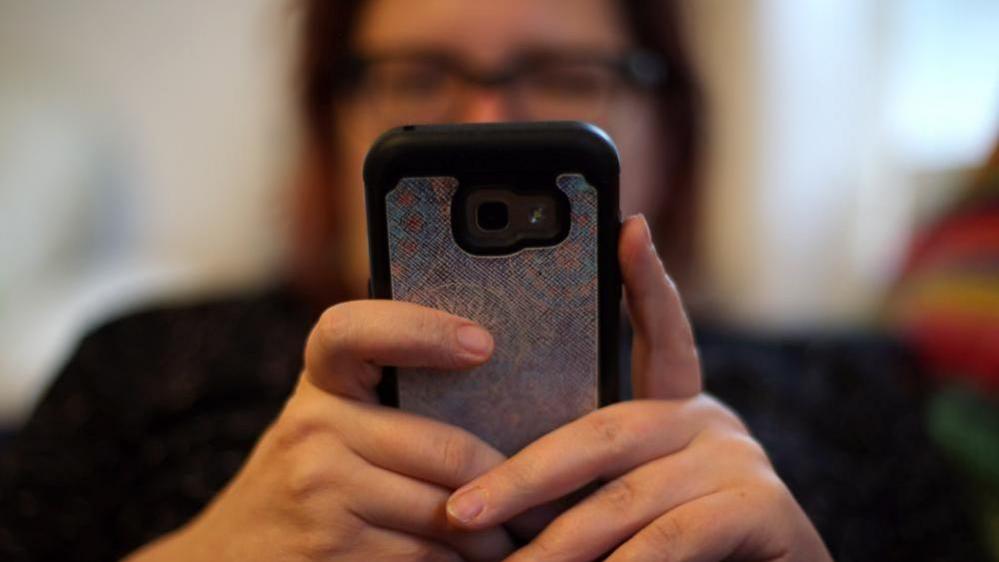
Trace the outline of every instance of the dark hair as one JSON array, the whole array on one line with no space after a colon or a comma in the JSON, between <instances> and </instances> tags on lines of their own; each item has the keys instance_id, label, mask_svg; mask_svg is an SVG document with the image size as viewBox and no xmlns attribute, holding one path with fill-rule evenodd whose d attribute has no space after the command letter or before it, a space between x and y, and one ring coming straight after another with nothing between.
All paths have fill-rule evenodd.
<instances>
[{"instance_id":1,"label":"dark hair","mask_svg":"<svg viewBox=\"0 0 999 562\"><path fill-rule=\"evenodd\" d=\"M333 133L333 107L343 86L351 55L351 35L364 2L360 0L302 0L298 106L306 135L306 153L296 200L293 269L300 286L324 305L344 297L344 293L335 262L335 250L347 233L338 232L336 198L330 191L346 187L333 185L336 177L338 148ZM618 3L638 48L658 56L665 64L668 79L654 89L664 150L661 177L669 190L655 216L654 230L658 248L669 271L681 284L692 274L695 237L697 166L701 146L702 112L699 87L685 48L676 7L671 0L624 0Z\"/></svg>"}]
</instances>

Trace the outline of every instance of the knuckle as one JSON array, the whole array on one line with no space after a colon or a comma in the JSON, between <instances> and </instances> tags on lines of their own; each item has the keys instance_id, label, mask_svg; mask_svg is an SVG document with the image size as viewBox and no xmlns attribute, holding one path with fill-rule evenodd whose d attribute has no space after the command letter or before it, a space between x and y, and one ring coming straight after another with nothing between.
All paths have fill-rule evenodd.
<instances>
[{"instance_id":1,"label":"knuckle","mask_svg":"<svg viewBox=\"0 0 999 562\"><path fill-rule=\"evenodd\" d=\"M669 402L653 400L618 404L618 409L613 411L618 417L628 439L635 442L644 442L655 437L663 428L663 416L670 413L672 406Z\"/></svg>"},{"instance_id":2,"label":"knuckle","mask_svg":"<svg viewBox=\"0 0 999 562\"><path fill-rule=\"evenodd\" d=\"M527 559L540 561L564 559L567 550L561 540L551 532L544 532L529 544L530 555Z\"/></svg>"},{"instance_id":3,"label":"knuckle","mask_svg":"<svg viewBox=\"0 0 999 562\"><path fill-rule=\"evenodd\" d=\"M306 414L294 414L285 417L275 426L273 440L276 457L283 467L284 476L282 480L286 491L291 498L301 500L312 498L336 487L339 479L338 463L334 461L332 452L339 447L339 439L326 421Z\"/></svg>"},{"instance_id":4,"label":"knuckle","mask_svg":"<svg viewBox=\"0 0 999 562\"><path fill-rule=\"evenodd\" d=\"M767 457L762 447L757 441L747 434L724 427L710 426L700 431L700 439L726 458L739 460L741 465L747 461L751 464L769 464Z\"/></svg>"},{"instance_id":5,"label":"knuckle","mask_svg":"<svg viewBox=\"0 0 999 562\"><path fill-rule=\"evenodd\" d=\"M713 397L702 393L695 401L697 411L719 424L736 429L740 431L748 433L748 428L738 414L725 404Z\"/></svg>"},{"instance_id":6,"label":"knuckle","mask_svg":"<svg viewBox=\"0 0 999 562\"><path fill-rule=\"evenodd\" d=\"M298 502L303 502L318 497L322 497L339 487L340 481L337 464L317 455L301 454L289 461L289 466L285 480L285 487L289 497Z\"/></svg>"},{"instance_id":7,"label":"knuckle","mask_svg":"<svg viewBox=\"0 0 999 562\"><path fill-rule=\"evenodd\" d=\"M284 410L277 421L270 429L276 447L282 452L294 450L318 440L327 441L337 436L335 428L323 414L303 405L299 407L289 407Z\"/></svg>"},{"instance_id":8,"label":"knuckle","mask_svg":"<svg viewBox=\"0 0 999 562\"><path fill-rule=\"evenodd\" d=\"M674 546L680 542L686 533L685 524L677 517L668 515L656 520L648 527L649 533L647 538L652 544L653 548L665 553L670 552Z\"/></svg>"},{"instance_id":9,"label":"knuckle","mask_svg":"<svg viewBox=\"0 0 999 562\"><path fill-rule=\"evenodd\" d=\"M427 309L420 309L417 313L413 315L411 326L414 334L431 338L433 342L442 346L446 344L446 333L442 328L441 313Z\"/></svg>"},{"instance_id":10,"label":"knuckle","mask_svg":"<svg viewBox=\"0 0 999 562\"><path fill-rule=\"evenodd\" d=\"M356 549L361 533L360 524L347 518L341 518L312 527L310 531L298 534L298 541L297 550L307 560L331 560L336 559Z\"/></svg>"},{"instance_id":11,"label":"knuckle","mask_svg":"<svg viewBox=\"0 0 999 562\"><path fill-rule=\"evenodd\" d=\"M413 334L422 339L428 352L445 367L458 366L459 362L454 353L455 349L453 338L453 328L449 324L444 313L429 310L414 317Z\"/></svg>"},{"instance_id":12,"label":"knuckle","mask_svg":"<svg viewBox=\"0 0 999 562\"><path fill-rule=\"evenodd\" d=\"M607 483L599 488L594 497L601 507L609 512L618 516L623 516L629 513L639 498L639 494L633 482L626 478L620 478Z\"/></svg>"},{"instance_id":13,"label":"knuckle","mask_svg":"<svg viewBox=\"0 0 999 562\"><path fill-rule=\"evenodd\" d=\"M524 497L533 495L538 493L540 480L539 475L539 467L535 463L523 460L516 462L508 462L495 471L491 477L500 482L503 488L511 490L515 490Z\"/></svg>"},{"instance_id":14,"label":"knuckle","mask_svg":"<svg viewBox=\"0 0 999 562\"><path fill-rule=\"evenodd\" d=\"M613 457L626 451L629 443L629 434L617 411L603 410L598 410L586 418L590 434L595 438L597 446L605 450L606 454Z\"/></svg>"},{"instance_id":15,"label":"knuckle","mask_svg":"<svg viewBox=\"0 0 999 562\"><path fill-rule=\"evenodd\" d=\"M761 444L748 434L733 432L728 432L727 437L728 445L726 447L736 455L747 460L748 463L766 467L770 467L770 463L769 458Z\"/></svg>"},{"instance_id":16,"label":"knuckle","mask_svg":"<svg viewBox=\"0 0 999 562\"><path fill-rule=\"evenodd\" d=\"M475 460L475 452L466 436L456 432L448 432L438 438L436 448L441 468L457 481L473 476L469 473L474 470Z\"/></svg>"},{"instance_id":17,"label":"knuckle","mask_svg":"<svg viewBox=\"0 0 999 562\"><path fill-rule=\"evenodd\" d=\"M349 303L341 303L326 309L321 315L316 327L320 343L329 350L334 351L343 348L350 339L353 328L353 316Z\"/></svg>"}]
</instances>

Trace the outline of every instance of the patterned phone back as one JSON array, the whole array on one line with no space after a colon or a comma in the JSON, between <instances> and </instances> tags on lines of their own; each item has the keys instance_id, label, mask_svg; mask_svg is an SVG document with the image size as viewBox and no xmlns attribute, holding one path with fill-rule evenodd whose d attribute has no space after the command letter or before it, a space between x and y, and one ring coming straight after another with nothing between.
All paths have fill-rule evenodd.
<instances>
[{"instance_id":1,"label":"patterned phone back","mask_svg":"<svg viewBox=\"0 0 999 562\"><path fill-rule=\"evenodd\" d=\"M597 191L578 173L558 176L556 185L568 197L571 209L571 226L568 236L555 246L526 248L510 255L490 256L472 255L459 246L452 233L451 204L459 183L452 177L404 178L386 197L392 298L440 309L479 322L491 332L495 341L494 355L486 364L466 372L445 372L415 369L398 369L399 406L403 409L463 427L509 455L546 433L598 407L598 250Z\"/></svg>"}]
</instances>

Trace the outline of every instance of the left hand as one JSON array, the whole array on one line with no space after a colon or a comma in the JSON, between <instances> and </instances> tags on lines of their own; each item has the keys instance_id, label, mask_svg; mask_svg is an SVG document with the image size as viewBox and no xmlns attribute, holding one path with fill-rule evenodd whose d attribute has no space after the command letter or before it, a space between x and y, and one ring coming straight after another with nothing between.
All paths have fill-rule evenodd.
<instances>
[{"instance_id":1,"label":"left hand","mask_svg":"<svg viewBox=\"0 0 999 562\"><path fill-rule=\"evenodd\" d=\"M588 561L610 554L607 560L741 560L820 561L831 559L816 530L775 472L761 446L750 435L738 417L714 399L702 394L700 366L692 334L677 292L658 259L644 218L631 217L623 226L619 254L635 336L632 363L636 400L605 407L555 430L453 493L447 504L448 517L459 529L480 530L503 524L530 509L558 499L593 482L605 482L599 489L559 516L507 560Z\"/></svg>"}]
</instances>

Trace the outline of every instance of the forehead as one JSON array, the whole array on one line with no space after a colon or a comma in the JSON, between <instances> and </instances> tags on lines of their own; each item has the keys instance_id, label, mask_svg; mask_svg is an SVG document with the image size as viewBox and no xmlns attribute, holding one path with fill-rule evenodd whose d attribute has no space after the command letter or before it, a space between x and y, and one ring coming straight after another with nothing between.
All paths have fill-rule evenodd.
<instances>
[{"instance_id":1,"label":"forehead","mask_svg":"<svg viewBox=\"0 0 999 562\"><path fill-rule=\"evenodd\" d=\"M501 60L524 48L620 50L629 46L630 42L619 7L614 0L418 0L370 0L362 11L354 40L355 47L365 52L419 48L440 49L458 53L472 60L486 63Z\"/></svg>"}]
</instances>

